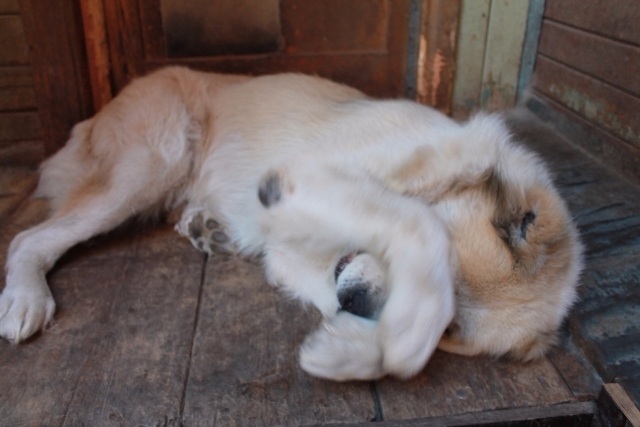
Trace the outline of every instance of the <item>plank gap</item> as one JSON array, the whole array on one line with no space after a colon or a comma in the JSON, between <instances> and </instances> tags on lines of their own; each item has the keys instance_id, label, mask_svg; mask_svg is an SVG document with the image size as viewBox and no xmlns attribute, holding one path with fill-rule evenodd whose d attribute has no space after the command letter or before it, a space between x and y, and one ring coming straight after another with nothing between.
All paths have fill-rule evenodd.
<instances>
[{"instance_id":1,"label":"plank gap","mask_svg":"<svg viewBox=\"0 0 640 427\"><path fill-rule=\"evenodd\" d=\"M587 72L561 60L557 58L552 57L538 50L538 56L567 68L583 76L587 77L600 83L603 85L625 93L627 95L632 97L636 99L640 99L637 94L633 92L626 88L620 86L614 83L604 80L600 77L591 73Z\"/></svg>"},{"instance_id":2,"label":"plank gap","mask_svg":"<svg viewBox=\"0 0 640 427\"><path fill-rule=\"evenodd\" d=\"M181 393L179 415L181 421L184 417L184 411L187 387L188 385L191 366L192 356L194 352L196 332L198 328L200 316L204 285L206 277L207 263L209 256L205 252L203 259L201 270L199 287L193 326L191 333L191 340L186 369L183 382L183 388Z\"/></svg>"},{"instance_id":3,"label":"plank gap","mask_svg":"<svg viewBox=\"0 0 640 427\"><path fill-rule=\"evenodd\" d=\"M545 16L543 21L547 21L580 31L598 36L614 41L622 43L627 45L636 47L640 47L640 44L636 43L632 41L619 38L614 36L614 35L596 31L596 30L584 28L546 16Z\"/></svg>"}]
</instances>

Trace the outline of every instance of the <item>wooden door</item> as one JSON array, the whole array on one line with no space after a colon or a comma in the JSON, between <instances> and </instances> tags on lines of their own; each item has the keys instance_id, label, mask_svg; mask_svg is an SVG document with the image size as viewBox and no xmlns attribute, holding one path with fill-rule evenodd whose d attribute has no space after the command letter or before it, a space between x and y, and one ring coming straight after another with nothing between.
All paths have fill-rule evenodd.
<instances>
[{"instance_id":1,"label":"wooden door","mask_svg":"<svg viewBox=\"0 0 640 427\"><path fill-rule=\"evenodd\" d=\"M410 0L241 0L240 3L254 3L255 7L272 4L277 16L259 18L255 28L241 29L239 37L254 30L257 34L253 41L219 46L205 46L202 54L194 53L188 41L176 47L174 30L189 34L204 32L197 20L206 22L216 19L224 25L224 20L239 22L243 19L233 14L244 13L241 8L224 7L230 1L218 0L215 8L202 7L202 14L214 13L208 17L195 14L173 21L162 13L176 12L175 0L81 0L95 103L98 108L107 100L109 93L116 93L134 77L170 64L183 64L201 70L234 73L262 74L285 71L295 71L315 74L354 86L372 95L388 97L404 96L406 87L407 57L411 50L409 40ZM221 22L217 12L229 14ZM273 14L273 10L265 10L262 15Z\"/></svg>"}]
</instances>

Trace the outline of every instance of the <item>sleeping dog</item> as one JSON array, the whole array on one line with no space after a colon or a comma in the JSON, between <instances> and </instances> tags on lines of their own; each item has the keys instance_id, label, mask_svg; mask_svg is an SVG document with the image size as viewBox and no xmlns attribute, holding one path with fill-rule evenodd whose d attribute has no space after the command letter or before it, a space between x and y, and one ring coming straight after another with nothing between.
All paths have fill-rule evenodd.
<instances>
[{"instance_id":1,"label":"sleeping dog","mask_svg":"<svg viewBox=\"0 0 640 427\"><path fill-rule=\"evenodd\" d=\"M205 253L224 249L246 255L261 254L268 281L323 313L324 323L307 337L300 351L301 368L314 375L337 380L377 378L389 374L406 379L421 370L437 347L459 354L507 354L526 360L538 357L553 343L559 325L574 300L581 263L581 248L575 227L543 164L535 155L513 142L500 117L481 114L460 125L434 110L407 100L372 100L357 90L319 78L295 74L250 77L204 73L172 66L136 80L92 118L75 125L67 145L43 164L36 195L49 198L53 214L43 223L17 235L9 247L5 288L0 297L0 335L16 344L49 324L56 308L44 275L64 252L76 244L115 227L131 217L167 212L181 215L175 229Z\"/></svg>"}]
</instances>

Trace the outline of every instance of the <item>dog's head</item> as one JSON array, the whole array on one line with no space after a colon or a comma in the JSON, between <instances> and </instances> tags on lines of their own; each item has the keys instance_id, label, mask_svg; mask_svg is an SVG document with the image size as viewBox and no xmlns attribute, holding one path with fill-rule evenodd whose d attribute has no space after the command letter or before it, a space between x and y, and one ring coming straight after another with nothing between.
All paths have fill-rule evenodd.
<instances>
[{"instance_id":1,"label":"dog's head","mask_svg":"<svg viewBox=\"0 0 640 427\"><path fill-rule=\"evenodd\" d=\"M430 164L431 151L418 151L417 156L428 156L417 163L426 167L410 168L411 176L397 175L394 187L433 206L448 228L455 260L456 314L438 345L442 350L465 355L488 354L499 356L507 354L522 360L530 360L540 356L555 342L559 326L576 297L576 289L582 265L582 250L577 231L564 202L556 190L546 168L537 156L513 142L504 124L495 117L479 116L461 129L459 138L451 143L459 150L440 164Z\"/></svg>"},{"instance_id":2,"label":"dog's head","mask_svg":"<svg viewBox=\"0 0 640 427\"><path fill-rule=\"evenodd\" d=\"M545 167L536 156L519 146L507 143L496 162L477 183L457 190L454 194L446 195L435 205L448 225L457 260L456 295L456 315L440 342L439 347L444 350L465 355L488 354L499 356L507 354L521 360L530 360L541 356L556 339L557 330L576 296L576 288L582 264L582 251L577 232L565 204L555 189Z\"/></svg>"}]
</instances>

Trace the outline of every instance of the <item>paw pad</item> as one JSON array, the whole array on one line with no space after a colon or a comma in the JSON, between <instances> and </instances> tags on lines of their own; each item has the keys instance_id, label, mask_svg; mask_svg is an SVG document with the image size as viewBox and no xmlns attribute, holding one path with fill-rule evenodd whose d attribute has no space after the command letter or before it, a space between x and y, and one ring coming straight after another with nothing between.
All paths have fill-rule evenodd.
<instances>
[{"instance_id":1,"label":"paw pad","mask_svg":"<svg viewBox=\"0 0 640 427\"><path fill-rule=\"evenodd\" d=\"M210 254L222 251L230 251L230 248L227 247L230 241L229 237L221 223L215 219L207 217L205 212L199 212L190 218L187 228L188 232L188 237L194 246L203 252Z\"/></svg>"}]
</instances>

